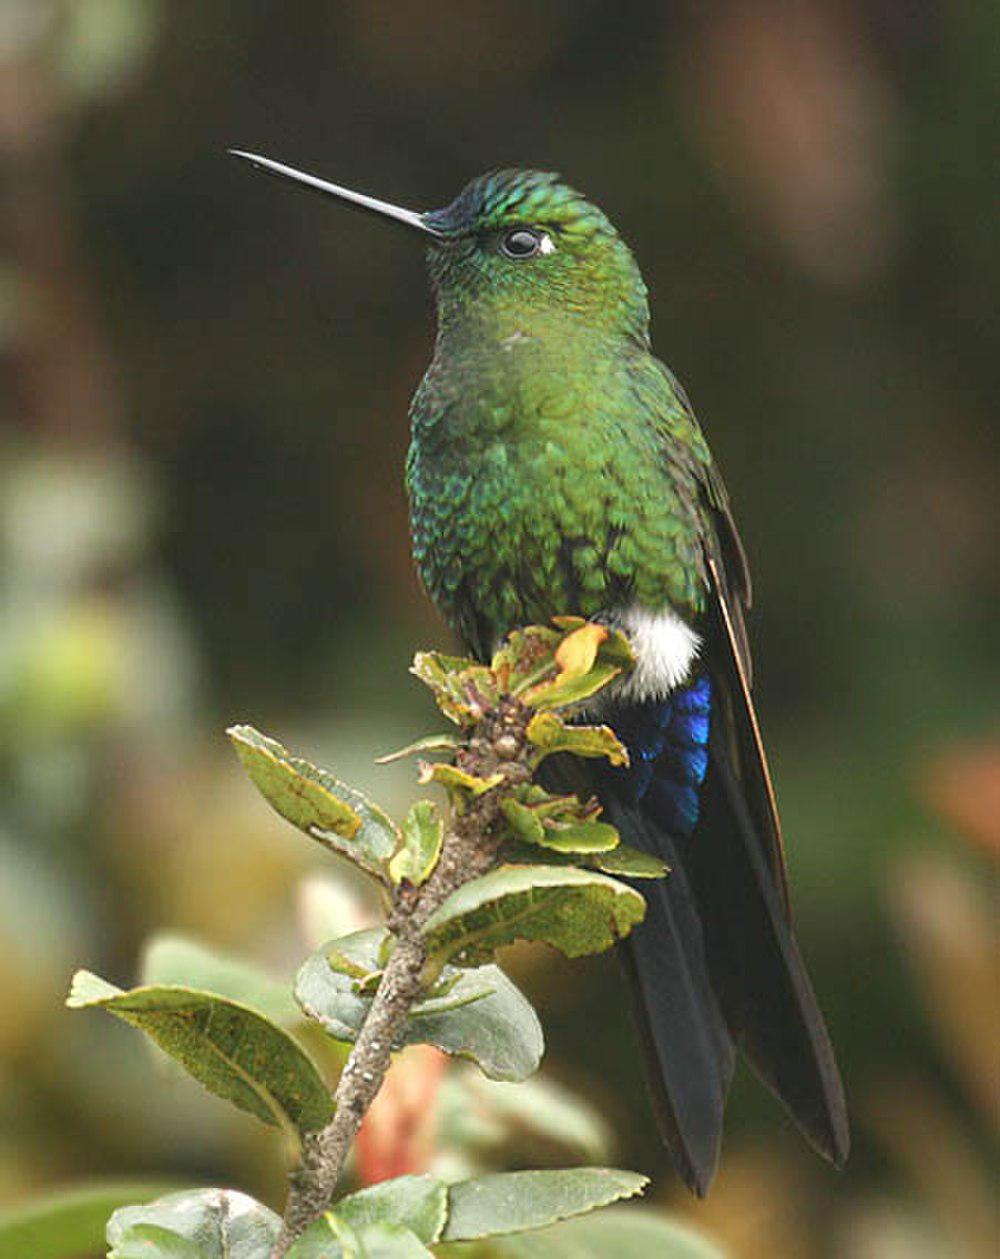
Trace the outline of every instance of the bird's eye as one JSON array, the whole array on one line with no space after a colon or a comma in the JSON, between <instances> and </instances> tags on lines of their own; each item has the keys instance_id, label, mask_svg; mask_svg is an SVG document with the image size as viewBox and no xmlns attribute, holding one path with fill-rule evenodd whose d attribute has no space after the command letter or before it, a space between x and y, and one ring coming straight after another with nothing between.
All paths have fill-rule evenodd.
<instances>
[{"instance_id":1,"label":"bird's eye","mask_svg":"<svg viewBox=\"0 0 1000 1259\"><path fill-rule=\"evenodd\" d=\"M524 228L514 228L503 233L499 243L500 251L510 259L521 260L533 257L542 252L550 252L545 250L544 245L549 239L546 234L532 229Z\"/></svg>"}]
</instances>

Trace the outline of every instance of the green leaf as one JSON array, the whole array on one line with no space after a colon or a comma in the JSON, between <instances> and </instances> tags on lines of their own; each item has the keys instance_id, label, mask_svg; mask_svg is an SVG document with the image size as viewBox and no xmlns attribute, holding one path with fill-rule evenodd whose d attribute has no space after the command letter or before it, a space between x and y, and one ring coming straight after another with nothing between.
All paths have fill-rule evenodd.
<instances>
[{"instance_id":1,"label":"green leaf","mask_svg":"<svg viewBox=\"0 0 1000 1259\"><path fill-rule=\"evenodd\" d=\"M26 1201L0 1214L0 1258L11 1259L22 1256L38 1259L59 1259L101 1249L105 1238L105 1228L108 1218L115 1209L129 1203L142 1202L172 1187L163 1182L126 1180L118 1181L107 1180L34 1195Z\"/></svg>"},{"instance_id":2,"label":"green leaf","mask_svg":"<svg viewBox=\"0 0 1000 1259\"><path fill-rule=\"evenodd\" d=\"M645 900L639 892L600 874L573 866L504 865L458 889L431 915L423 929L430 953L471 966L491 958L495 950L519 939L545 941L571 957L602 951L627 934L645 915Z\"/></svg>"},{"instance_id":3,"label":"green leaf","mask_svg":"<svg viewBox=\"0 0 1000 1259\"><path fill-rule=\"evenodd\" d=\"M523 692L523 701L532 706L552 709L578 704L591 697L635 662L628 641L621 632L593 622L579 622L575 619L560 618L559 623L567 632L553 654L557 675Z\"/></svg>"},{"instance_id":4,"label":"green leaf","mask_svg":"<svg viewBox=\"0 0 1000 1259\"><path fill-rule=\"evenodd\" d=\"M627 878L663 878L670 872L667 866L661 859L630 846L620 843L610 851L588 855L587 864L609 875Z\"/></svg>"},{"instance_id":5,"label":"green leaf","mask_svg":"<svg viewBox=\"0 0 1000 1259\"><path fill-rule=\"evenodd\" d=\"M398 884L406 880L414 885L421 885L434 869L440 854L444 833L443 821L437 816L436 806L431 801L418 801L410 808L403 824L403 845L389 862L389 872L393 882Z\"/></svg>"},{"instance_id":6,"label":"green leaf","mask_svg":"<svg viewBox=\"0 0 1000 1259\"><path fill-rule=\"evenodd\" d=\"M500 809L515 835L526 843L540 845L544 839L544 830L539 811L513 798L505 798L500 803Z\"/></svg>"},{"instance_id":7,"label":"green leaf","mask_svg":"<svg viewBox=\"0 0 1000 1259\"><path fill-rule=\"evenodd\" d=\"M445 787L453 798L478 797L504 781L504 776L498 772L485 778L468 773L449 763L440 762L436 763L423 763L419 777L420 784L437 783Z\"/></svg>"},{"instance_id":8,"label":"green leaf","mask_svg":"<svg viewBox=\"0 0 1000 1259\"><path fill-rule=\"evenodd\" d=\"M125 1207L114 1212L107 1224L107 1242L114 1259L145 1255L152 1259L197 1256L201 1259L266 1259L280 1232L280 1219L276 1214L243 1193L231 1190L199 1189L170 1194L145 1205ZM193 1249L137 1249L136 1242L147 1240L150 1247L168 1244L171 1236L181 1238ZM138 1229L159 1230L155 1242L150 1234L136 1236Z\"/></svg>"},{"instance_id":9,"label":"green leaf","mask_svg":"<svg viewBox=\"0 0 1000 1259\"><path fill-rule=\"evenodd\" d=\"M137 1224L125 1230L109 1255L109 1259L202 1259L203 1252L199 1246L170 1230L151 1224ZM266 1252L260 1251L262 1258Z\"/></svg>"},{"instance_id":10,"label":"green leaf","mask_svg":"<svg viewBox=\"0 0 1000 1259\"><path fill-rule=\"evenodd\" d=\"M375 1222L358 1231L340 1217L338 1212L327 1212L311 1225L289 1250L287 1259L428 1259L433 1255L412 1231L404 1226L386 1221Z\"/></svg>"},{"instance_id":11,"label":"green leaf","mask_svg":"<svg viewBox=\"0 0 1000 1259\"><path fill-rule=\"evenodd\" d=\"M511 842L504 849L506 857L512 864L555 865L592 869L616 878L660 878L669 874L669 868L659 859L622 843L608 851L587 853L583 852L571 853L558 852L550 848L542 849L538 846L519 842Z\"/></svg>"},{"instance_id":12,"label":"green leaf","mask_svg":"<svg viewBox=\"0 0 1000 1259\"><path fill-rule=\"evenodd\" d=\"M230 727L227 732L249 776L264 797L280 815L311 837L349 860L370 875L388 882L387 865L400 842L399 830L389 817L361 793L340 782L326 771L301 758L291 756L282 745L246 725Z\"/></svg>"},{"instance_id":13,"label":"green leaf","mask_svg":"<svg viewBox=\"0 0 1000 1259\"><path fill-rule=\"evenodd\" d=\"M530 626L512 631L493 655L491 665L503 690L514 696L556 672L555 652L563 636L556 630L546 626Z\"/></svg>"},{"instance_id":14,"label":"green leaf","mask_svg":"<svg viewBox=\"0 0 1000 1259\"><path fill-rule=\"evenodd\" d=\"M339 1219L333 1212L327 1211L313 1222L289 1249L287 1259L369 1259L363 1250L360 1239L350 1225Z\"/></svg>"},{"instance_id":15,"label":"green leaf","mask_svg":"<svg viewBox=\"0 0 1000 1259\"><path fill-rule=\"evenodd\" d=\"M412 1231L402 1226L387 1222L375 1223L364 1229L361 1235L364 1259L434 1259L433 1252L426 1247Z\"/></svg>"},{"instance_id":16,"label":"green leaf","mask_svg":"<svg viewBox=\"0 0 1000 1259\"><path fill-rule=\"evenodd\" d=\"M496 703L498 696L495 676L490 669L467 658L455 657L436 652L420 652L415 655L411 672L433 691L436 703L445 716L460 726L472 724L482 716L486 709Z\"/></svg>"},{"instance_id":17,"label":"green leaf","mask_svg":"<svg viewBox=\"0 0 1000 1259\"><path fill-rule=\"evenodd\" d=\"M565 752L588 758L606 757L612 765L624 766L629 763L627 751L612 729L605 725L574 725L566 722L554 712L541 712L533 716L526 729L526 737L539 751L539 761L554 753Z\"/></svg>"},{"instance_id":18,"label":"green leaf","mask_svg":"<svg viewBox=\"0 0 1000 1259\"><path fill-rule=\"evenodd\" d=\"M470 970L445 966L441 976L447 994L443 997L428 996L414 1006L398 1047L419 1042L435 1045L448 1053L473 1060L492 1080L520 1080L536 1071L544 1049L542 1030L533 1008L498 966L490 965ZM300 970L295 983L295 995L305 1014L318 1022L337 1040L354 1041L371 1004L371 997L358 993L355 979L330 967L328 955L332 948L352 966L367 973L378 970L380 947L387 934L382 928L343 937L315 953Z\"/></svg>"},{"instance_id":19,"label":"green leaf","mask_svg":"<svg viewBox=\"0 0 1000 1259\"><path fill-rule=\"evenodd\" d=\"M409 756L434 752L453 753L459 745L459 741L457 737L448 733L440 733L423 737L395 751L376 758L376 763L380 765L389 764Z\"/></svg>"},{"instance_id":20,"label":"green leaf","mask_svg":"<svg viewBox=\"0 0 1000 1259\"><path fill-rule=\"evenodd\" d=\"M85 970L75 974L67 1004L70 1008L100 1007L143 1031L207 1089L270 1124L306 1133L323 1127L333 1116L333 1102L312 1061L287 1033L256 1012L229 999L185 987L158 985L123 991Z\"/></svg>"},{"instance_id":21,"label":"green leaf","mask_svg":"<svg viewBox=\"0 0 1000 1259\"><path fill-rule=\"evenodd\" d=\"M520 841L562 853L592 854L610 851L619 844L619 834L613 826L591 819L579 819L579 802L568 801L567 813L577 816L573 821L563 821L547 815L559 809L563 802L556 797L535 807L509 797L501 802L501 810L515 835Z\"/></svg>"},{"instance_id":22,"label":"green leaf","mask_svg":"<svg viewBox=\"0 0 1000 1259\"><path fill-rule=\"evenodd\" d=\"M541 684L526 691L522 696L523 702L532 707L543 709L562 708L580 704L604 688L622 672L620 666L600 662L583 676L566 679L557 678L551 682Z\"/></svg>"},{"instance_id":23,"label":"green leaf","mask_svg":"<svg viewBox=\"0 0 1000 1259\"><path fill-rule=\"evenodd\" d=\"M488 1259L636 1259L726 1259L725 1252L698 1234L674 1223L650 1209L632 1206L602 1210L596 1214L562 1222L539 1231L494 1239L488 1245ZM446 1253L458 1259L473 1247L447 1247Z\"/></svg>"},{"instance_id":24,"label":"green leaf","mask_svg":"<svg viewBox=\"0 0 1000 1259\"><path fill-rule=\"evenodd\" d=\"M590 854L607 852L615 848L619 842L618 831L609 824L597 821L588 821L566 825L550 824L543 826L543 836L539 842L543 847L564 853Z\"/></svg>"},{"instance_id":25,"label":"green leaf","mask_svg":"<svg viewBox=\"0 0 1000 1259\"><path fill-rule=\"evenodd\" d=\"M151 937L144 946L141 970L142 986L165 985L186 986L228 998L252 1009L275 1021L287 1024L299 1021L301 1016L287 985L279 982L251 964L215 951L186 936L171 932L162 932Z\"/></svg>"},{"instance_id":26,"label":"green leaf","mask_svg":"<svg viewBox=\"0 0 1000 1259\"><path fill-rule=\"evenodd\" d=\"M358 1230L379 1222L388 1222L407 1228L423 1243L432 1244L440 1239L444 1226L447 1212L447 1191L444 1184L430 1175L404 1175L363 1189L340 1200L334 1207L336 1215Z\"/></svg>"},{"instance_id":27,"label":"green leaf","mask_svg":"<svg viewBox=\"0 0 1000 1259\"><path fill-rule=\"evenodd\" d=\"M486 1175L455 1184L449 1189L448 1216L443 1237L445 1241L465 1241L541 1228L563 1219L595 1210L617 1200L634 1196L648 1184L648 1178L636 1173L605 1168L578 1168L564 1171L531 1171Z\"/></svg>"}]
</instances>

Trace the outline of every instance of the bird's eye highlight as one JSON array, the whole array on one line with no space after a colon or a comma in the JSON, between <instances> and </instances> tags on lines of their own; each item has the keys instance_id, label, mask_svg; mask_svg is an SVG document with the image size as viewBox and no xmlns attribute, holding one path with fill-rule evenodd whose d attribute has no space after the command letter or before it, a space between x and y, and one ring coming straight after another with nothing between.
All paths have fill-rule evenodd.
<instances>
[{"instance_id":1,"label":"bird's eye highlight","mask_svg":"<svg viewBox=\"0 0 1000 1259\"><path fill-rule=\"evenodd\" d=\"M499 243L500 250L506 257L516 260L522 260L552 252L554 248L551 239L546 233L533 229L520 227L508 230L501 235Z\"/></svg>"}]
</instances>

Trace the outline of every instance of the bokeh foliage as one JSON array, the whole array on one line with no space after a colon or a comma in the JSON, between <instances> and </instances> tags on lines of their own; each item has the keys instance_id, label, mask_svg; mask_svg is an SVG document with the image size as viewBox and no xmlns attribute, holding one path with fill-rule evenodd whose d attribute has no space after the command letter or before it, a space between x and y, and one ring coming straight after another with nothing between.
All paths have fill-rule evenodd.
<instances>
[{"instance_id":1,"label":"bokeh foliage","mask_svg":"<svg viewBox=\"0 0 1000 1259\"><path fill-rule=\"evenodd\" d=\"M346 893L314 880L298 892L307 860L254 810L215 730L240 713L266 729L309 729L308 745L403 816L408 799L399 767L372 771L370 755L404 743L426 724L418 687L399 686L399 663L442 634L410 575L401 479L406 403L430 348L430 305L412 241L250 178L219 155L242 143L421 208L447 201L466 177L491 165L554 166L604 206L632 242L652 291L655 344L687 385L729 482L755 571L757 688L785 817L800 932L844 1062L858 1134L851 1166L840 1179L813 1165L760 1092L747 1086L733 1100L727 1158L713 1198L695 1211L742 1255L859 1253L870 1236L950 1245L956 1221L982 1220L984 1166L995 1134L996 1079L967 1084L975 1043L954 1010L939 1036L940 991L979 991L957 976L980 972L956 944L951 981L908 965L916 930L952 940L993 868L997 758L989 742L998 685L994 619L997 355L991 325L1000 278L1000 246L988 208L996 202L997 6L734 3L432 4L171 5L150 0L7 0L1 29L0 228L0 777L0 975L13 1017L0 1023L0 1186L7 1198L93 1172L170 1170L277 1198L271 1149L194 1092L150 1093L148 1063L122 1028L83 1027L60 1008L65 973L82 956L127 988L137 947L150 925L195 932L222 951L249 945L280 974ZM593 1097L620 1135L622 1163L662 1170L612 965L572 970L521 957L516 978L548 1009L552 1058ZM941 919L913 910L931 857L955 877L922 893ZM945 1160L963 1188L934 1196L922 1171ZM121 1099L115 1115L94 1102L110 1077ZM596 1036L597 1014L611 1010L619 1033Z\"/></svg>"}]
</instances>

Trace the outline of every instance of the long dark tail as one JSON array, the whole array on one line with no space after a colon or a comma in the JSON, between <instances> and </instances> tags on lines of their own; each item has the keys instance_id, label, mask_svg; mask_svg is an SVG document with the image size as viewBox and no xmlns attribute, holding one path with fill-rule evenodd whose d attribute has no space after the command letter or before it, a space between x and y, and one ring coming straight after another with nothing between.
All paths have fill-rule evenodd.
<instances>
[{"instance_id":1,"label":"long dark tail","mask_svg":"<svg viewBox=\"0 0 1000 1259\"><path fill-rule=\"evenodd\" d=\"M655 853L671 866L669 880L644 881L639 887L648 901L645 921L620 945L620 957L628 982L656 1123L681 1177L695 1195L704 1196L715 1173L721 1146L724 1108L734 1069L734 1046L711 980L699 905L679 850L667 834L651 828L639 807L611 804L605 812L628 843Z\"/></svg>"},{"instance_id":2,"label":"long dark tail","mask_svg":"<svg viewBox=\"0 0 1000 1259\"><path fill-rule=\"evenodd\" d=\"M723 1109L732 1071L734 1042L763 1081L775 1092L814 1147L838 1167L847 1159L849 1139L845 1100L830 1041L787 916L783 895L744 798L722 722L712 721L707 770L699 791L698 819L690 835L679 837L671 799L676 796L676 777L658 794L655 781L629 804L615 791L601 790L609 819L620 828L624 840L663 858L672 869L668 880L641 885L649 903L646 919L622 946L624 968L633 994L659 1128L683 1178L695 1193L704 1195L715 1171L721 1139ZM653 771L670 775L669 765L658 760Z\"/></svg>"}]
</instances>

